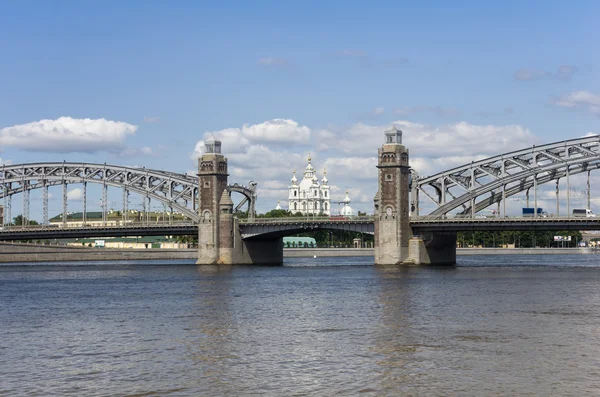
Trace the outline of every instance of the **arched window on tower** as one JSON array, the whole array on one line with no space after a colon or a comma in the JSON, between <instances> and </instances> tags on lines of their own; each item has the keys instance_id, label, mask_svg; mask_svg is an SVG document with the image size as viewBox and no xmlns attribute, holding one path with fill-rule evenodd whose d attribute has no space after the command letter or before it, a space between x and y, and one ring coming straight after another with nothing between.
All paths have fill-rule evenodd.
<instances>
[{"instance_id":1,"label":"arched window on tower","mask_svg":"<svg viewBox=\"0 0 600 397\"><path fill-rule=\"evenodd\" d=\"M294 210L297 210L297 204L295 201L294 206Z\"/></svg>"},{"instance_id":2,"label":"arched window on tower","mask_svg":"<svg viewBox=\"0 0 600 397\"><path fill-rule=\"evenodd\" d=\"M318 204L316 201L314 204L314 209L317 210L318 208Z\"/></svg>"},{"instance_id":3,"label":"arched window on tower","mask_svg":"<svg viewBox=\"0 0 600 397\"><path fill-rule=\"evenodd\" d=\"M324 203L324 209L327 210L328 208L328 204L326 203Z\"/></svg>"},{"instance_id":4,"label":"arched window on tower","mask_svg":"<svg viewBox=\"0 0 600 397\"><path fill-rule=\"evenodd\" d=\"M315 193L315 197L319 196L318 195L318 191L316 189L314 195Z\"/></svg>"},{"instance_id":5,"label":"arched window on tower","mask_svg":"<svg viewBox=\"0 0 600 397\"><path fill-rule=\"evenodd\" d=\"M303 198L306 198L306 191L303 191Z\"/></svg>"},{"instance_id":6,"label":"arched window on tower","mask_svg":"<svg viewBox=\"0 0 600 397\"><path fill-rule=\"evenodd\" d=\"M303 210L306 211L306 202L301 203L303 204Z\"/></svg>"},{"instance_id":7,"label":"arched window on tower","mask_svg":"<svg viewBox=\"0 0 600 397\"><path fill-rule=\"evenodd\" d=\"M327 195L327 191L324 192L324 196L326 199Z\"/></svg>"},{"instance_id":8,"label":"arched window on tower","mask_svg":"<svg viewBox=\"0 0 600 397\"><path fill-rule=\"evenodd\" d=\"M294 193L294 197L298 196L297 195L297 191L293 190L295 191L292 193Z\"/></svg>"}]
</instances>

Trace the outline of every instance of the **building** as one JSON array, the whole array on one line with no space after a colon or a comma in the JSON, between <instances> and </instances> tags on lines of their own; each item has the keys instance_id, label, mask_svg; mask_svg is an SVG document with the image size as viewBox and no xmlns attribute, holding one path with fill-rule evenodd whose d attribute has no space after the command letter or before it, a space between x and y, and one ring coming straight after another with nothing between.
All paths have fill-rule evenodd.
<instances>
[{"instance_id":1,"label":"building","mask_svg":"<svg viewBox=\"0 0 600 397\"><path fill-rule=\"evenodd\" d=\"M159 236L139 236L135 237L127 237L121 238L117 237L101 238L94 238L70 239L64 240L66 245L78 247L88 247L114 249L186 249L190 248L190 244L181 242L169 237Z\"/></svg>"},{"instance_id":2,"label":"building","mask_svg":"<svg viewBox=\"0 0 600 397\"><path fill-rule=\"evenodd\" d=\"M288 209L292 214L300 213L314 215L330 215L331 211L331 206L330 189L326 175L326 171L324 171L324 175L320 183L316 175L316 172L311 163L311 158L309 154L308 163L303 174L303 178L299 183L296 177L296 171L294 170L289 188Z\"/></svg>"},{"instance_id":3,"label":"building","mask_svg":"<svg viewBox=\"0 0 600 397\"><path fill-rule=\"evenodd\" d=\"M153 211L147 213L134 210L129 210L126 221L121 211L109 210L106 215L106 221L103 220L103 215L101 211L93 212L86 212L85 225L90 226L118 226L126 223L143 222L147 220L151 223L162 223L169 222L169 212L157 212ZM72 227L79 227L84 226L83 213L77 212L75 213L67 213L66 222L67 226ZM60 214L48 220L50 224L60 226L63 224L63 216ZM171 221L181 221L187 219L181 214L177 213L173 213L171 217Z\"/></svg>"},{"instance_id":4,"label":"building","mask_svg":"<svg viewBox=\"0 0 600 397\"><path fill-rule=\"evenodd\" d=\"M343 204L343 206L340 210L340 215L343 216L351 216L355 215L354 211L350 205L351 200L350 199L348 194L348 190L345 191L346 195L344 199L341 203Z\"/></svg>"}]
</instances>

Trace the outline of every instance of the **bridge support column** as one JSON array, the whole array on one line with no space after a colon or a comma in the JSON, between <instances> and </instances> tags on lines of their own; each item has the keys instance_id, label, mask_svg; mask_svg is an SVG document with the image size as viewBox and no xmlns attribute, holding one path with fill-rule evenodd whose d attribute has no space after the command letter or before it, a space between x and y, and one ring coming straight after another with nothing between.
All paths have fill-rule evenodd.
<instances>
[{"instance_id":1,"label":"bridge support column","mask_svg":"<svg viewBox=\"0 0 600 397\"><path fill-rule=\"evenodd\" d=\"M374 232L375 238L375 265L429 265L454 264L456 257L456 233L438 233L425 236L413 236L409 215L410 204L409 199L409 153L407 148L402 145L402 132L393 127L385 132L386 140L383 146L378 150L378 191L374 200L375 206ZM444 188L442 188L442 203L445 195Z\"/></svg>"},{"instance_id":2,"label":"bridge support column","mask_svg":"<svg viewBox=\"0 0 600 397\"><path fill-rule=\"evenodd\" d=\"M385 132L386 140L383 146L378 150L378 191L374 200L375 208L374 230L375 244L375 265L392 265L405 263L408 258L408 253L409 240L412 235L409 220L409 176L408 149L402 145L402 132L394 127Z\"/></svg>"},{"instance_id":3,"label":"bridge support column","mask_svg":"<svg viewBox=\"0 0 600 397\"><path fill-rule=\"evenodd\" d=\"M210 139L205 141L206 153L199 159L198 164L199 191L198 204L200 219L198 227L198 257L197 264L205 264L209 265L219 263L220 233L220 203L224 191L227 185L227 160L221 153L221 142Z\"/></svg>"},{"instance_id":4,"label":"bridge support column","mask_svg":"<svg viewBox=\"0 0 600 397\"><path fill-rule=\"evenodd\" d=\"M444 232L442 233L432 233L421 236L414 236L409 241L409 255L406 262L416 265L452 265L456 263L456 232Z\"/></svg>"},{"instance_id":5,"label":"bridge support column","mask_svg":"<svg viewBox=\"0 0 600 397\"><path fill-rule=\"evenodd\" d=\"M205 141L206 153L199 159L198 170L199 183L198 202L198 212L200 216L198 227L198 259L196 263L200 265L209 265L220 264L224 265L239 264L257 264L274 265L283 263L283 244L282 239L268 240L243 240L241 236L237 218L233 216L233 202L230 197L227 188L227 160L221 153L221 142L211 139Z\"/></svg>"}]
</instances>

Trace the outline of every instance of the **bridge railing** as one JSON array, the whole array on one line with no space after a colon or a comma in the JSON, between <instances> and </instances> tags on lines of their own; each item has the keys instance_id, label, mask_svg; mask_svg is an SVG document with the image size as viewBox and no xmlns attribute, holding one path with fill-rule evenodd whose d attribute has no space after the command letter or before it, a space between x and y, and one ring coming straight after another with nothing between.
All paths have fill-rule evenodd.
<instances>
[{"instance_id":1,"label":"bridge railing","mask_svg":"<svg viewBox=\"0 0 600 397\"><path fill-rule=\"evenodd\" d=\"M419 217L411 218L411 222L428 223L463 223L467 222L470 223L477 222L475 223L495 222L499 223L506 222L538 222L575 221L582 222L580 221L600 222L600 217L582 217L564 216L532 217L513 216L501 217L477 217L473 218L469 217L444 217L444 218L436 216L429 217L425 216L421 216Z\"/></svg>"},{"instance_id":2,"label":"bridge railing","mask_svg":"<svg viewBox=\"0 0 600 397\"><path fill-rule=\"evenodd\" d=\"M67 229L117 229L140 228L147 228L162 227L166 228L171 227L180 227L193 226L198 225L194 222L189 220L184 221L178 221L130 222L116 223L109 221L104 225L95 223L93 224L68 224L70 223L62 224L36 225L5 225L0 228L0 233L5 232L16 232L25 230L32 231L62 230Z\"/></svg>"},{"instance_id":3,"label":"bridge railing","mask_svg":"<svg viewBox=\"0 0 600 397\"><path fill-rule=\"evenodd\" d=\"M324 216L305 216L301 217L291 217L269 218L241 219L238 220L240 224L257 224L302 223L306 222L317 223L328 223L332 222L339 223L345 223L360 222L373 221L373 216L334 216L330 217Z\"/></svg>"}]
</instances>

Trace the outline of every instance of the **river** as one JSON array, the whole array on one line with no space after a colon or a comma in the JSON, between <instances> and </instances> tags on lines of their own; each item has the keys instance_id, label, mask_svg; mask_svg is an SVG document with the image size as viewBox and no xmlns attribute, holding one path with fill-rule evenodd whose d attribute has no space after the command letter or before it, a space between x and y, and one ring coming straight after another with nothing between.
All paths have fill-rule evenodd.
<instances>
[{"instance_id":1,"label":"river","mask_svg":"<svg viewBox=\"0 0 600 397\"><path fill-rule=\"evenodd\" d=\"M460 256L458 266L447 268L400 268L371 266L372 258L288 258L284 267L196 267L188 262L104 264L82 263L0 266L0 396L355 396L507 396L576 396L600 394L600 255L542 256Z\"/></svg>"}]
</instances>

